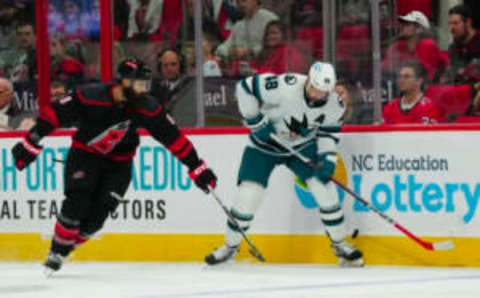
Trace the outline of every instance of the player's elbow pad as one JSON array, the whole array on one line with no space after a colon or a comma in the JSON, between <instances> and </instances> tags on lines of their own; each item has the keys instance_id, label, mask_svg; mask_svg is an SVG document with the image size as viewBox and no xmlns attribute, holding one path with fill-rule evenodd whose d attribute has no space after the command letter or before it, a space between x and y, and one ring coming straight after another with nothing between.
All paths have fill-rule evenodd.
<instances>
[{"instance_id":1,"label":"player's elbow pad","mask_svg":"<svg viewBox=\"0 0 480 298\"><path fill-rule=\"evenodd\" d=\"M245 118L244 122L245 126L249 128L252 132L257 131L261 129L266 126L269 122L268 116L265 115L261 113L260 112L257 116L250 118Z\"/></svg>"},{"instance_id":2,"label":"player's elbow pad","mask_svg":"<svg viewBox=\"0 0 480 298\"><path fill-rule=\"evenodd\" d=\"M325 136L317 138L317 153L320 154L325 152L329 152L331 151L336 152L337 148L338 139L331 135L325 135Z\"/></svg>"}]
</instances>

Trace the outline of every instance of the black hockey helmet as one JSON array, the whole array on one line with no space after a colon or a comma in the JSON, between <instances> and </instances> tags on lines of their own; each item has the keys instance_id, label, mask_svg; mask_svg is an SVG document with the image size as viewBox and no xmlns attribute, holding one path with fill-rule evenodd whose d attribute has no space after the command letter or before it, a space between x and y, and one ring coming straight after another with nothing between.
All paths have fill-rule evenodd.
<instances>
[{"instance_id":1,"label":"black hockey helmet","mask_svg":"<svg viewBox=\"0 0 480 298\"><path fill-rule=\"evenodd\" d=\"M127 58L121 62L118 66L117 71L119 78L134 79L145 80L150 80L152 73L150 69L144 62L139 59L135 58Z\"/></svg>"}]
</instances>

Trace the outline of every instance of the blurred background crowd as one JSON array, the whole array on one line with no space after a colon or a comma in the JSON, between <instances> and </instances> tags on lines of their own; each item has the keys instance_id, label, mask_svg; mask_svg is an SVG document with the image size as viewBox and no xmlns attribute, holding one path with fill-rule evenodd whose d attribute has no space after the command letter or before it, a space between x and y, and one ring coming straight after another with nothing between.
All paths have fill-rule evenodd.
<instances>
[{"instance_id":1,"label":"blurred background crowd","mask_svg":"<svg viewBox=\"0 0 480 298\"><path fill-rule=\"evenodd\" d=\"M140 58L154 70L154 94L174 116L182 127L242 125L233 96L233 86L239 78L255 74L295 72L305 74L314 60L330 61L336 66L338 80L336 90L346 103L345 125L465 123L480 122L480 34L478 29L480 14L478 1L424 0L202 0L200 14L193 0L113 0L113 58L114 64L129 56ZM39 82L37 67L35 0L0 0L0 117L0 129L5 130L30 128L39 109L37 91ZM51 66L50 71L51 100L58 100L70 89L85 83L99 81L102 62L100 24L100 0L49 0L48 27ZM380 88L374 84L376 38L380 43ZM409 116L399 120L390 118L393 108ZM196 16L201 18L201 36L195 34ZM198 102L203 103L204 117L199 117ZM381 103L381 115L374 110L375 101ZM202 80L202 94L198 93L196 80ZM378 5L376 19L372 12L373 1ZM203 60L198 63L199 52ZM203 77L198 76L200 66Z\"/></svg>"}]
</instances>

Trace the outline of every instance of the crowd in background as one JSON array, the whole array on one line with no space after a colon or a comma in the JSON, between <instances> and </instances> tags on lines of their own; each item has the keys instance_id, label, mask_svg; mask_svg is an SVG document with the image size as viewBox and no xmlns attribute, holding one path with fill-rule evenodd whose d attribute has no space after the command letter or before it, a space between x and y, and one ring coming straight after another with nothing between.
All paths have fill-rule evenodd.
<instances>
[{"instance_id":1,"label":"crowd in background","mask_svg":"<svg viewBox=\"0 0 480 298\"><path fill-rule=\"evenodd\" d=\"M432 29L440 26L438 1L426 0L418 1L391 0L380 2L382 55L382 97L385 109L383 115L384 123L480 122L477 118L480 113L480 68L480 38L476 23L475 0L451 7L448 13L448 30L439 33ZM324 32L322 0L202 0L202 31L203 73L206 78L229 78L233 80L253 74L294 72L306 74L311 62L324 58ZM175 103L187 96L194 97L196 92L186 92L184 88L192 88L192 79L196 76L194 14L194 0L114 0L114 62L118 62L128 56L134 56L143 60L155 71L154 92L170 110L175 109ZM50 0L48 14L50 41L52 100L78 84L100 80L100 0ZM6 105L0 96L0 111L11 119L0 122L2 129L25 128L38 109L36 98L35 6L33 0L0 0L0 75L12 84L15 96ZM335 67L339 79L336 90L347 103L345 124L373 124L372 81L372 44L370 0L340 0L337 4ZM432 117L423 116L420 108L419 116L396 122L388 119L389 109L394 105L398 105L400 113L407 113L425 102L435 110ZM439 34L446 35L451 41L447 49L439 45Z\"/></svg>"}]
</instances>

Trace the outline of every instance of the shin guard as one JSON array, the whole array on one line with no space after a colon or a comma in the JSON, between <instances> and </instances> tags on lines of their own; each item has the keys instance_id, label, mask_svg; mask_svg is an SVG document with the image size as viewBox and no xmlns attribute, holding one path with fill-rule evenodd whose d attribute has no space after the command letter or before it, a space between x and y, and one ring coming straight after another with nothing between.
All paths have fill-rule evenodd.
<instances>
[{"instance_id":1,"label":"shin guard","mask_svg":"<svg viewBox=\"0 0 480 298\"><path fill-rule=\"evenodd\" d=\"M51 251L56 254L59 254L65 257L73 250L78 236L79 232L78 222L71 220L61 215L59 215L54 230L54 235L52 239Z\"/></svg>"},{"instance_id":2,"label":"shin guard","mask_svg":"<svg viewBox=\"0 0 480 298\"><path fill-rule=\"evenodd\" d=\"M245 181L238 187L238 195L231 209L231 214L237 221L243 231L247 231L263 196L264 190L263 186L253 182ZM239 228L235 226L231 221L227 221L227 228L225 237L225 241L228 246L234 247L239 245L242 239L242 235L238 232Z\"/></svg>"},{"instance_id":3,"label":"shin guard","mask_svg":"<svg viewBox=\"0 0 480 298\"><path fill-rule=\"evenodd\" d=\"M330 238L334 241L340 241L344 240L346 236L346 232L343 209L335 193L335 187L332 182L325 184L315 178L310 178L307 182L308 187L317 201L319 207L320 217Z\"/></svg>"}]
</instances>

